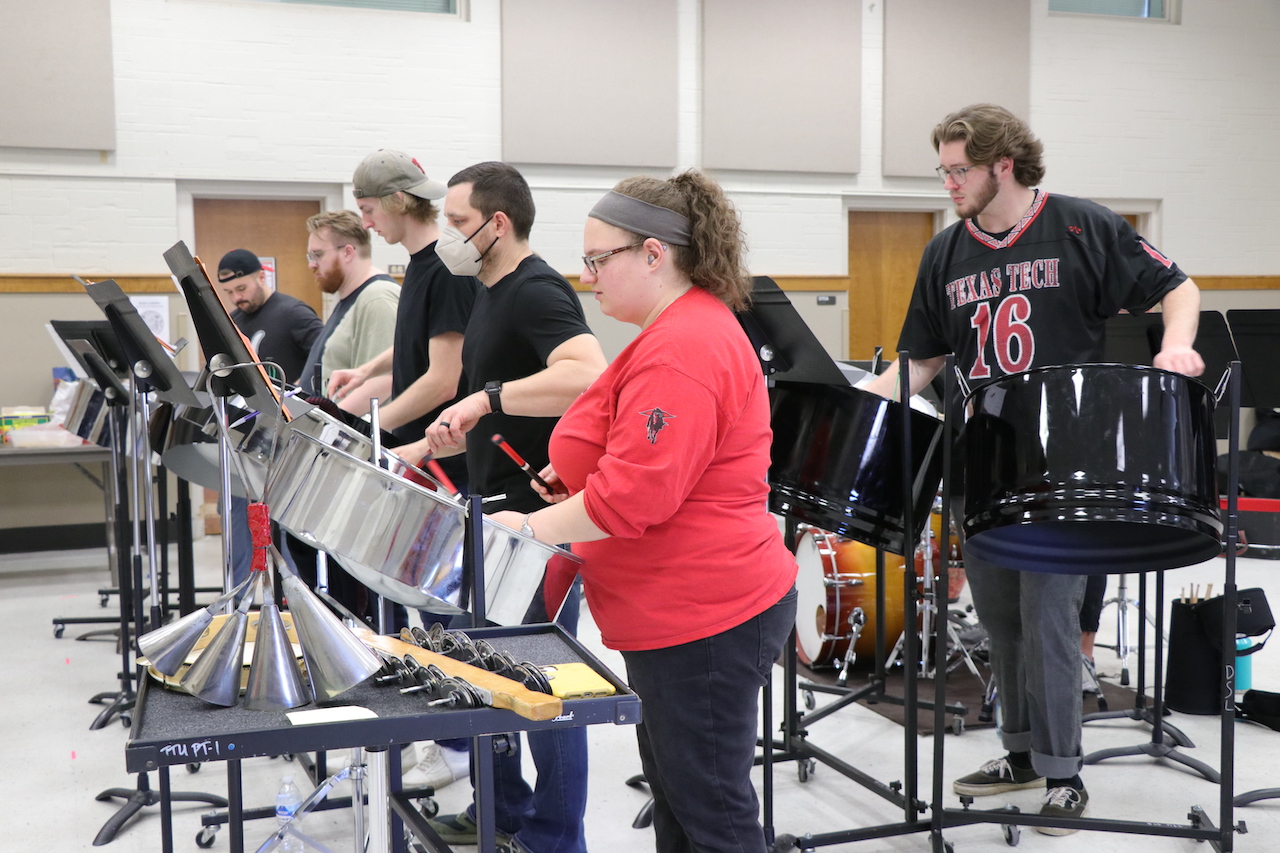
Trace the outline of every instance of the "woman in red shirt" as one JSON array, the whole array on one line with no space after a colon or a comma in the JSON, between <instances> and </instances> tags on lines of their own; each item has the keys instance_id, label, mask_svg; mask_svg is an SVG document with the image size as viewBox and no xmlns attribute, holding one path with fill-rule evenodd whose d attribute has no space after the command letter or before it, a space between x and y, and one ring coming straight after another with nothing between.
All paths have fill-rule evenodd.
<instances>
[{"instance_id":1,"label":"woman in red shirt","mask_svg":"<svg viewBox=\"0 0 1280 853\"><path fill-rule=\"evenodd\" d=\"M750 293L739 217L718 184L691 170L668 180L640 176L623 181L593 207L584 231L583 283L590 285L605 315L640 326L640 334L562 417L552 437L545 479L569 492L547 497L556 503L533 514L497 513L496 519L548 543L576 542L587 599L606 646L622 651L630 685L643 701L643 723L637 729L643 768L655 798L654 822L658 850L765 851L756 796L749 777L757 736L758 694L795 621L795 564L767 507L771 436L767 389L757 360L731 309L744 308Z\"/></svg>"}]
</instances>

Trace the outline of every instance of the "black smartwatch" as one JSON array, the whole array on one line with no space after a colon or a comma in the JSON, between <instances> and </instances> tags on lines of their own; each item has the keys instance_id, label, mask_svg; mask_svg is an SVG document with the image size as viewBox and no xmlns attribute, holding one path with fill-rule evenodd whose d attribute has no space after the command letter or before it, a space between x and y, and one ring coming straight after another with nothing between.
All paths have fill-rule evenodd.
<instances>
[{"instance_id":1,"label":"black smartwatch","mask_svg":"<svg viewBox=\"0 0 1280 853\"><path fill-rule=\"evenodd\" d=\"M501 392L503 383L500 381L490 381L485 384L484 389L488 396L492 412L499 414L503 413L501 402Z\"/></svg>"}]
</instances>

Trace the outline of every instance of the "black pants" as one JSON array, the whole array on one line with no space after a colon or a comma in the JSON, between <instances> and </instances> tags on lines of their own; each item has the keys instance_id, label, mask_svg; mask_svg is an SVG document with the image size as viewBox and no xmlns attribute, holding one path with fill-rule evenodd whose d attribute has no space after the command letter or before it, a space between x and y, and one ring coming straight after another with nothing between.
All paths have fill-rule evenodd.
<instances>
[{"instance_id":1,"label":"black pants","mask_svg":"<svg viewBox=\"0 0 1280 853\"><path fill-rule=\"evenodd\" d=\"M1088 575L1084 596L1080 610L1080 625L1082 631L1095 633L1099 630L1108 576L1104 574Z\"/></svg>"},{"instance_id":2,"label":"black pants","mask_svg":"<svg viewBox=\"0 0 1280 853\"><path fill-rule=\"evenodd\" d=\"M794 588L775 605L738 626L705 639L664 649L623 652L630 686L641 697L643 721L637 728L642 767L655 801L653 820L658 853L763 853L766 849L759 817L758 802L750 777L756 749L759 694L795 622L796 594Z\"/></svg>"}]
</instances>

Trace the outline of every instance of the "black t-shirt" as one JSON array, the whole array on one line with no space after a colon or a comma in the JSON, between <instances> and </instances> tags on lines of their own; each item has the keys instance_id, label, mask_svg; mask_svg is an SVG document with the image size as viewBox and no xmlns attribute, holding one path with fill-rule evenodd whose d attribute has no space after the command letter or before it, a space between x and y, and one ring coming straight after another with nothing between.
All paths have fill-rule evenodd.
<instances>
[{"instance_id":1,"label":"black t-shirt","mask_svg":"<svg viewBox=\"0 0 1280 853\"><path fill-rule=\"evenodd\" d=\"M392 378L392 397L401 393L429 369L429 339L450 332L465 333L477 290L482 287L476 278L453 276L435 252L436 242L432 243L411 256L406 270L397 310L394 343ZM442 410L461 396L466 384L465 377L459 381L459 394L425 414L397 428L392 433L403 442L420 441L425 430Z\"/></svg>"},{"instance_id":2,"label":"black t-shirt","mask_svg":"<svg viewBox=\"0 0 1280 853\"><path fill-rule=\"evenodd\" d=\"M264 333L261 343L256 349L260 359L277 363L282 367L288 382L297 383L300 377L310 349L323 328L323 323L311 307L295 297L274 291L252 315L235 308L230 317L242 333L251 340L260 331Z\"/></svg>"},{"instance_id":3,"label":"black t-shirt","mask_svg":"<svg viewBox=\"0 0 1280 853\"><path fill-rule=\"evenodd\" d=\"M1174 263L1145 242L1123 218L1103 206L1086 200L1039 191L1029 211L1015 227L1000 237L984 233L971 219L959 222L934 237L926 247L898 346L919 360L952 353L973 384L1038 367L1102 361L1106 320L1124 309L1138 314L1149 309L1188 277Z\"/></svg>"},{"instance_id":4,"label":"black t-shirt","mask_svg":"<svg viewBox=\"0 0 1280 853\"><path fill-rule=\"evenodd\" d=\"M544 370L550 353L570 338L590 333L580 301L567 281L539 257L533 254L492 287L481 287L476 297L463 346L463 361L467 379L467 393L478 391L489 381L514 381ZM548 465L548 443L558 417L524 417L492 413L483 417L467 437L468 472L472 491L485 496L507 494L507 499L486 503L486 513L501 509L533 511L546 505L529 486L529 477L490 440L499 433L537 471Z\"/></svg>"}]
</instances>

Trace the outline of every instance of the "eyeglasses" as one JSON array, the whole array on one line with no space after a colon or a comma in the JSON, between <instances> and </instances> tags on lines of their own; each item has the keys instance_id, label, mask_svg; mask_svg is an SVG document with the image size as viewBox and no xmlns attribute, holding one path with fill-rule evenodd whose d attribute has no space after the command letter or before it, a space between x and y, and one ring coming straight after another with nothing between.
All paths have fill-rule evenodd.
<instances>
[{"instance_id":1,"label":"eyeglasses","mask_svg":"<svg viewBox=\"0 0 1280 853\"><path fill-rule=\"evenodd\" d=\"M597 266L598 262L620 253L643 246L642 242L587 256L582 256L582 260L587 269L594 275L598 272Z\"/></svg>"},{"instance_id":2,"label":"eyeglasses","mask_svg":"<svg viewBox=\"0 0 1280 853\"><path fill-rule=\"evenodd\" d=\"M958 167L950 169L939 166L934 170L944 184L949 176L957 186L963 186L967 178L967 172L977 166Z\"/></svg>"},{"instance_id":3,"label":"eyeglasses","mask_svg":"<svg viewBox=\"0 0 1280 853\"><path fill-rule=\"evenodd\" d=\"M308 251L305 256L308 263L318 263L324 255L324 250L318 251Z\"/></svg>"}]
</instances>

